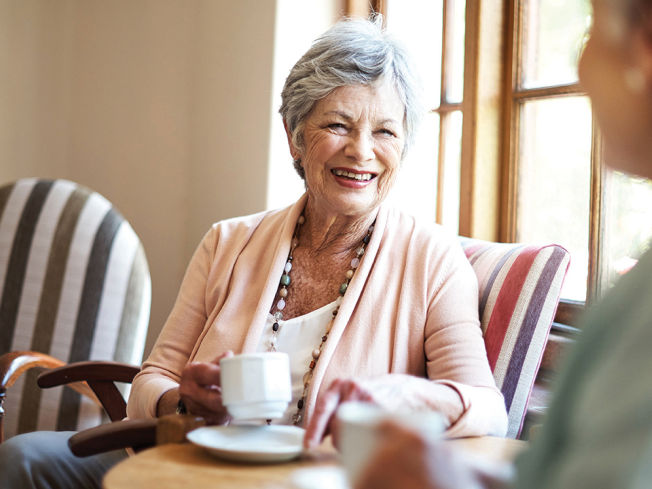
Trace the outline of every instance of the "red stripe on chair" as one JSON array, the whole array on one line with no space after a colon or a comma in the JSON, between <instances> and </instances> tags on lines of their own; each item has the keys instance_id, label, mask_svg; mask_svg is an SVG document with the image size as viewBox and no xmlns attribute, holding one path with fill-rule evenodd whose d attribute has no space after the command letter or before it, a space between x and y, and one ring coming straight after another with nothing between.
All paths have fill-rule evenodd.
<instances>
[{"instance_id":1,"label":"red stripe on chair","mask_svg":"<svg viewBox=\"0 0 652 489\"><path fill-rule=\"evenodd\" d=\"M505 398L505 404L509 411L512 401L521 373L522 367L531 344L531 339L547 297L555 274L565 256L565 252L559 248L554 248L553 252L545 264L530 299L527 310L523 318L522 323L517 326L518 336L513 349L501 390ZM546 324L545 329L545 335L547 339L550 324Z\"/></svg>"},{"instance_id":2,"label":"red stripe on chair","mask_svg":"<svg viewBox=\"0 0 652 489\"><path fill-rule=\"evenodd\" d=\"M496 279L505 263L509 260L512 254L520 252L521 247L512 247L504 252L497 262L493 264L493 269L484 287L484 292L480 295L479 306L479 314L481 319L484 318L486 305L490 294ZM488 251L491 247L486 247Z\"/></svg>"},{"instance_id":3,"label":"red stripe on chair","mask_svg":"<svg viewBox=\"0 0 652 489\"><path fill-rule=\"evenodd\" d=\"M490 247L480 242L476 243L478 244L474 244L467 246L469 247L464 247L464 251L467 258L471 264L475 263L479 256L475 256L478 251L481 250L486 251Z\"/></svg>"},{"instance_id":4,"label":"red stripe on chair","mask_svg":"<svg viewBox=\"0 0 652 489\"><path fill-rule=\"evenodd\" d=\"M534 260L539 252L539 248L533 247L527 247L522 249L509 270L500 288L500 292L495 302L485 334L485 343L491 371L495 368L509 324L519 297L519 292Z\"/></svg>"}]
</instances>

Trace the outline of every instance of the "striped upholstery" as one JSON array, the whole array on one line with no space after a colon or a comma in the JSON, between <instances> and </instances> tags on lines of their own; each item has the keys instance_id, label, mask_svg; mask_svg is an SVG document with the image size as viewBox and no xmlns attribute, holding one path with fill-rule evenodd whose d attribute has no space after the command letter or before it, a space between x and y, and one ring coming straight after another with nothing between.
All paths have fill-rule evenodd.
<instances>
[{"instance_id":1,"label":"striped upholstery","mask_svg":"<svg viewBox=\"0 0 652 489\"><path fill-rule=\"evenodd\" d=\"M0 188L0 354L20 350L32 350L47 353L67 362L87 360L112 360L134 364L141 364L151 301L150 275L143 248L131 226L103 196L70 181L26 178ZM39 429L73 430L98 425L102 420L101 409L69 388L39 389L35 382L38 372L31 370L13 385L6 398L5 436Z\"/></svg>"},{"instance_id":2,"label":"striped upholstery","mask_svg":"<svg viewBox=\"0 0 652 489\"><path fill-rule=\"evenodd\" d=\"M558 303L562 284L570 262L570 255L565 249L557 245L529 246L520 244L498 243L462 238L462 246L478 278L479 286L479 311L489 362L497 384L504 396L509 418L508 436L514 438L520 435L529 399Z\"/></svg>"}]
</instances>

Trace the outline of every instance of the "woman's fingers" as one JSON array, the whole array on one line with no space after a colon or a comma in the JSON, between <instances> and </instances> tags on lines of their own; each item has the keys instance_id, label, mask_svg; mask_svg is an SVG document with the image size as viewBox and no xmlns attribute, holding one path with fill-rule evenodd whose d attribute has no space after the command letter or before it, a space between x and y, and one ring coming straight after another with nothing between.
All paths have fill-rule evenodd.
<instances>
[{"instance_id":1,"label":"woman's fingers","mask_svg":"<svg viewBox=\"0 0 652 489\"><path fill-rule=\"evenodd\" d=\"M373 402L372 396L364 387L360 381L345 379L336 379L329 387L323 395L319 397L313 413L306 429L306 433L304 439L304 447L309 448L313 448L321 443L324 437L329 433L335 434L331 428L333 426L337 409L341 403L349 401L362 401ZM337 440L333 439L336 446L337 446Z\"/></svg>"},{"instance_id":2,"label":"woman's fingers","mask_svg":"<svg viewBox=\"0 0 652 489\"><path fill-rule=\"evenodd\" d=\"M184 369L182 375L182 380L188 380L202 386L213 386L211 385L220 386L220 366L213 363L199 362L194 362L187 365Z\"/></svg>"},{"instance_id":3,"label":"woman's fingers","mask_svg":"<svg viewBox=\"0 0 652 489\"><path fill-rule=\"evenodd\" d=\"M218 365L221 359L234 356L234 354L232 350L228 350L226 351L214 359L211 363Z\"/></svg>"},{"instance_id":4,"label":"woman's fingers","mask_svg":"<svg viewBox=\"0 0 652 489\"><path fill-rule=\"evenodd\" d=\"M325 434L330 421L340 402L339 392L331 386L318 400L313 413L308 424L304 438L304 447L309 449L315 447L320 444Z\"/></svg>"},{"instance_id":5,"label":"woman's fingers","mask_svg":"<svg viewBox=\"0 0 652 489\"><path fill-rule=\"evenodd\" d=\"M225 422L228 418L228 414L222 402L220 383L220 368L218 363L220 359L233 353L228 352L212 362L194 362L187 365L183 370L179 387L179 394L183 400L189 412L204 417L209 424Z\"/></svg>"}]
</instances>

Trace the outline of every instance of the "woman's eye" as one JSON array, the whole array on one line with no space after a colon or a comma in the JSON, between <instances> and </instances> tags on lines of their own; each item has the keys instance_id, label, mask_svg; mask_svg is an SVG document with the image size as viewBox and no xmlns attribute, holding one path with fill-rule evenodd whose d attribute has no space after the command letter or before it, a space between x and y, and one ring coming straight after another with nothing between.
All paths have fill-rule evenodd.
<instances>
[{"instance_id":1,"label":"woman's eye","mask_svg":"<svg viewBox=\"0 0 652 489\"><path fill-rule=\"evenodd\" d=\"M395 137L395 133L392 130L384 128L383 128L378 131L378 132L384 135Z\"/></svg>"},{"instance_id":2,"label":"woman's eye","mask_svg":"<svg viewBox=\"0 0 652 489\"><path fill-rule=\"evenodd\" d=\"M344 124L340 123L330 123L328 127L332 129L343 129L345 128Z\"/></svg>"}]
</instances>

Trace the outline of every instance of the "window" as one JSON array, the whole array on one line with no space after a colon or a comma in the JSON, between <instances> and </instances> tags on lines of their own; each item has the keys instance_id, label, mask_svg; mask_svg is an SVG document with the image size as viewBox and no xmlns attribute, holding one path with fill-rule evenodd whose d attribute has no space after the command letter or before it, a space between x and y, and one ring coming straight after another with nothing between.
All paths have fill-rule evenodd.
<instances>
[{"instance_id":1,"label":"window","mask_svg":"<svg viewBox=\"0 0 652 489\"><path fill-rule=\"evenodd\" d=\"M430 180L430 193L436 220L458 233L459 227L461 156L463 116L465 1L445 1L419 0L408 3L395 0L390 0L386 2L387 28L407 45L414 57L416 66L421 67L421 77L424 83L424 93L428 111L415 150L408 156L403 173L408 175L406 194L416 181L423 182L424 164L435 170ZM413 8L418 8L420 15L415 17ZM429 148L423 141L434 142ZM416 199L401 199L401 202L408 201ZM416 168L419 174L412 172Z\"/></svg>"},{"instance_id":2,"label":"window","mask_svg":"<svg viewBox=\"0 0 652 489\"><path fill-rule=\"evenodd\" d=\"M567 299L584 302L587 292L589 257L592 181L592 119L589 101L579 86L576 67L584 34L590 19L590 0L521 0L515 4L513 27L508 47L513 54L511 65L506 65L506 79L510 81L505 110L510 120L508 136L506 218L501 235L508 241L534 242L557 242L570 250L572 261L561 296Z\"/></svg>"},{"instance_id":3,"label":"window","mask_svg":"<svg viewBox=\"0 0 652 489\"><path fill-rule=\"evenodd\" d=\"M513 62L506 66L506 77L510 82L510 92L505 105L510 121L507 167L506 218L501 234L506 240L527 241L555 241L570 249L572 260L562 295L566 302L583 303L597 297L636 262L652 234L649 225L651 221L652 185L648 182L612 172L606 168L599 130L592 119L590 103L578 83L577 66L583 38L591 20L590 0L521 0L516 2L512 14L513 24L508 48L513 55Z\"/></svg>"},{"instance_id":4,"label":"window","mask_svg":"<svg viewBox=\"0 0 652 489\"><path fill-rule=\"evenodd\" d=\"M388 29L408 47L423 80L425 101L428 111L422 124L415 148L408 154L401 175L401 179L394 194L397 203L420 217L425 217L441 223L458 233L459 227L461 156L463 116L465 1L452 1L415 0L408 2L397 0L387 0L384 6ZM416 192L420 195L419 199L409 198ZM415 8L420 12L419 16L414 15Z\"/></svg>"},{"instance_id":5,"label":"window","mask_svg":"<svg viewBox=\"0 0 652 489\"><path fill-rule=\"evenodd\" d=\"M386 15L387 28L401 38L414 54L426 84L427 98L431 109L413 159L405 166L429 165L434 174L426 180L429 189L415 200L421 208L433 201L435 220L464 235L493 240L560 243L572 253L571 267L565 283L558 321L574 324L576 313L588 301L598 296L635 263L652 236L652 182L609 171L604 161L599 130L595 125L589 101L578 82L577 65L583 39L591 19L590 0L515 0L508 2L466 2L462 0L387 0L371 5ZM420 175L429 171L421 167Z\"/></svg>"}]
</instances>

